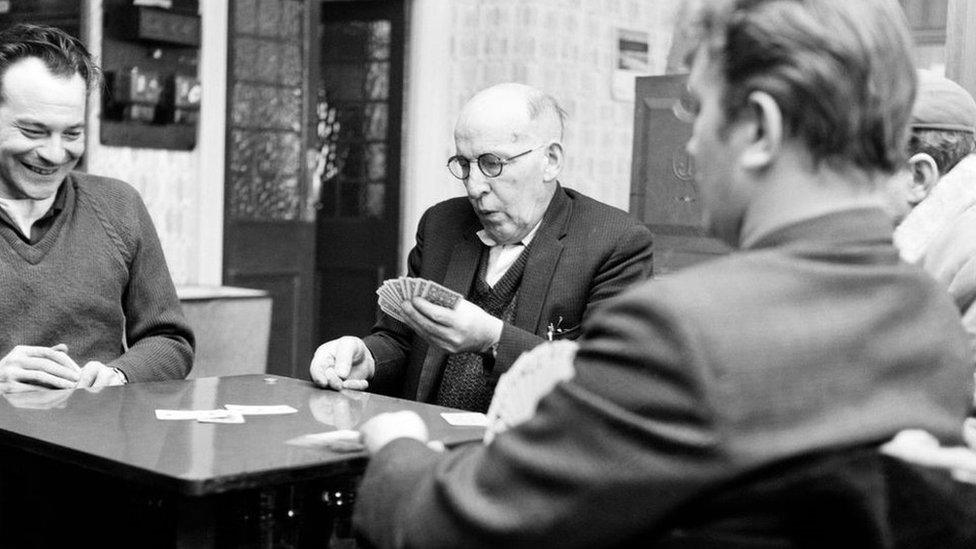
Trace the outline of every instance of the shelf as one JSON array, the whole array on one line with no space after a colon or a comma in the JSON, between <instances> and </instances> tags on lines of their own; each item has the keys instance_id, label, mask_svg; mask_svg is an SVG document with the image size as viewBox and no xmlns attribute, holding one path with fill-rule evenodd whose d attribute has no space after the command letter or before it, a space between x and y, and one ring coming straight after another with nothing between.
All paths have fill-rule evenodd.
<instances>
[{"instance_id":1,"label":"shelf","mask_svg":"<svg viewBox=\"0 0 976 549\"><path fill-rule=\"evenodd\" d=\"M149 148L175 150L194 150L196 143L196 125L184 125L172 124L164 125L108 120L101 120L100 142L104 145L139 148Z\"/></svg>"}]
</instances>

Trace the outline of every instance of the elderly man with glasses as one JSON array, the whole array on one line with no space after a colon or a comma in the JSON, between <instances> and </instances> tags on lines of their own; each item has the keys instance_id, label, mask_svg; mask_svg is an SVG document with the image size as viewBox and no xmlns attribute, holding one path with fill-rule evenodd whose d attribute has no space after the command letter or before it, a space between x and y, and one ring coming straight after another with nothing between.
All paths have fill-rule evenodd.
<instances>
[{"instance_id":1,"label":"elderly man with glasses","mask_svg":"<svg viewBox=\"0 0 976 549\"><path fill-rule=\"evenodd\" d=\"M456 154L447 161L448 170L463 183L467 196L448 200L429 208L420 221L415 245L408 258L408 276L430 279L466 297L451 309L417 298L402 303L405 323L383 314L369 336L362 338L347 336L321 344L311 361L311 377L321 386L336 389L367 389L425 402L475 411L486 411L498 379L521 353L550 338L575 339L594 306L649 275L651 268L651 237L649 231L626 213L561 186L557 179L564 165L563 132L564 112L552 97L528 86L510 83L493 86L475 95L463 108L455 127Z\"/></svg>"}]
</instances>

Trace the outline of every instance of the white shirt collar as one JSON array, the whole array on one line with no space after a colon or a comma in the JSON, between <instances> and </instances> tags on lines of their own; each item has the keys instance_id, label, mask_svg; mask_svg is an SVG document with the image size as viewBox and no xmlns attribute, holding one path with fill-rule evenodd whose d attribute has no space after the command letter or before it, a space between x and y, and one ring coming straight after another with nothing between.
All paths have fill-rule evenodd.
<instances>
[{"instance_id":1,"label":"white shirt collar","mask_svg":"<svg viewBox=\"0 0 976 549\"><path fill-rule=\"evenodd\" d=\"M515 246L520 245L527 246L532 241L540 226L541 226L542 220L540 220L526 236L519 242L507 245L510 246ZM488 247L493 247L499 244L489 235L485 229L480 229L476 234L479 239Z\"/></svg>"},{"instance_id":2,"label":"white shirt collar","mask_svg":"<svg viewBox=\"0 0 976 549\"><path fill-rule=\"evenodd\" d=\"M56 193L47 198L38 200L32 199L18 199L0 198L0 206L14 222L22 234L29 239L33 224L45 214L52 206L56 198Z\"/></svg>"}]
</instances>

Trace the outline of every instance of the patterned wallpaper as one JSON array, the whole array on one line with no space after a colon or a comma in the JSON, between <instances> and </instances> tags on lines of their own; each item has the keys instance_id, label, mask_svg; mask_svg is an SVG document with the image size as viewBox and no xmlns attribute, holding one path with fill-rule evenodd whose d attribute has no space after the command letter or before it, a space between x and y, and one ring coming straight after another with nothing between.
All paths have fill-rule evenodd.
<instances>
[{"instance_id":1,"label":"patterned wallpaper","mask_svg":"<svg viewBox=\"0 0 976 549\"><path fill-rule=\"evenodd\" d=\"M199 199L199 158L195 151L190 152L114 147L97 144L89 150L88 173L120 179L135 187L141 194L154 221L175 284L192 283L196 274L196 239L199 229L198 209L196 205Z\"/></svg>"},{"instance_id":2,"label":"patterned wallpaper","mask_svg":"<svg viewBox=\"0 0 976 549\"><path fill-rule=\"evenodd\" d=\"M553 94L569 113L565 143L568 162L560 179L567 185L623 209L628 209L634 108L633 101L614 98L611 90L618 28L650 33L649 55L652 74L664 74L679 0L454 0L452 51L452 119L466 100L478 90L498 82L517 81L533 85Z\"/></svg>"},{"instance_id":3,"label":"patterned wallpaper","mask_svg":"<svg viewBox=\"0 0 976 549\"><path fill-rule=\"evenodd\" d=\"M430 147L452 149L451 137L454 119L462 104L476 91L494 83L513 80L531 84L553 93L569 112L566 137L567 165L560 179L569 186L624 209L628 208L633 118L633 102L614 98L611 91L617 28L649 32L651 72L664 73L676 13L681 0L452 0L450 4L452 22L447 127L430 129ZM229 108L238 105L231 127L232 144L227 153L241 162L232 162L229 174L241 184L228 197L234 217L269 217L286 219L302 216L305 191L297 178L297 128L276 125L274 117L262 115L262 104L293 105L296 68L289 61L295 59L298 2L294 0L235 0L236 17L229 26L238 33L237 55L228 60L235 74L245 77L247 84L234 90ZM197 282L200 186L213 183L199 181L200 159L197 151L185 152L103 146L95 142L89 152L89 172L126 180L141 192L157 227L176 284ZM275 171L281 179L274 185L252 184L268 180L261 175L270 157L280 157L273 163L293 168ZM429 176L443 181L456 195L462 191L446 172ZM265 98L272 87L276 97Z\"/></svg>"}]
</instances>

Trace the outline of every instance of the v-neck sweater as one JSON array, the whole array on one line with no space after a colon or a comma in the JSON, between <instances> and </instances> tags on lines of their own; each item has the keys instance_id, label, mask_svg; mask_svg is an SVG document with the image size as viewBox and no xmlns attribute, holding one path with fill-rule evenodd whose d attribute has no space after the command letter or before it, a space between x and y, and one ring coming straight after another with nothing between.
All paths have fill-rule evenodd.
<instances>
[{"instance_id":1,"label":"v-neck sweater","mask_svg":"<svg viewBox=\"0 0 976 549\"><path fill-rule=\"evenodd\" d=\"M52 346L61 342L68 346L68 355L81 366L93 360L122 370L130 382L182 378L190 371L193 355L193 335L181 309L153 223L137 191L121 181L74 172L65 181L65 206L44 236L34 244L26 243L9 224L0 223L0 314L4 324L0 332L0 358L17 345Z\"/></svg>"}]
</instances>

